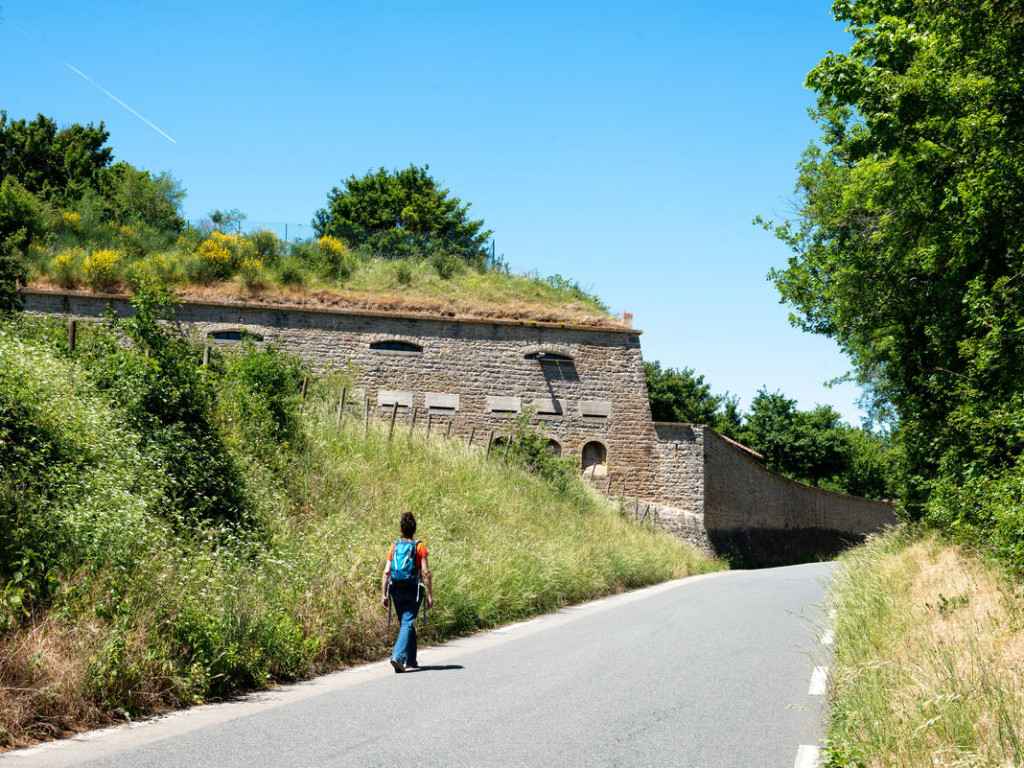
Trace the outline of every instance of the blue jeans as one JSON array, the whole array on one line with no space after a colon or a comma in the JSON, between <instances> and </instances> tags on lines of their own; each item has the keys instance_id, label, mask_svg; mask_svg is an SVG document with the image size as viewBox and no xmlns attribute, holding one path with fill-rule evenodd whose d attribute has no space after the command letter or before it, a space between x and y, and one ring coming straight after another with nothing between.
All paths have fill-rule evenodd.
<instances>
[{"instance_id":1,"label":"blue jeans","mask_svg":"<svg viewBox=\"0 0 1024 768\"><path fill-rule=\"evenodd\" d=\"M414 622L420 606L420 591L417 585L409 587L392 587L391 594L391 599L400 623L399 634L392 654L392 658L404 664L416 664L417 656L417 636Z\"/></svg>"}]
</instances>

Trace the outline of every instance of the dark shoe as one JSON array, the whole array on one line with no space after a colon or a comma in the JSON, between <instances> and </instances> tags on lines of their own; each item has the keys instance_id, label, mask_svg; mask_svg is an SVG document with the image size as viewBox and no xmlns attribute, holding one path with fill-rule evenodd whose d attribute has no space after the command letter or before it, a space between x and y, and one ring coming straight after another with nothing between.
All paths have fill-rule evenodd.
<instances>
[{"instance_id":1,"label":"dark shoe","mask_svg":"<svg viewBox=\"0 0 1024 768\"><path fill-rule=\"evenodd\" d=\"M407 661L405 665L407 670L414 669L419 669L419 665L418 662L412 661Z\"/></svg>"},{"instance_id":2,"label":"dark shoe","mask_svg":"<svg viewBox=\"0 0 1024 768\"><path fill-rule=\"evenodd\" d=\"M406 666L404 663L397 659L391 658L390 662L394 669L396 673L400 673L405 672Z\"/></svg>"}]
</instances>

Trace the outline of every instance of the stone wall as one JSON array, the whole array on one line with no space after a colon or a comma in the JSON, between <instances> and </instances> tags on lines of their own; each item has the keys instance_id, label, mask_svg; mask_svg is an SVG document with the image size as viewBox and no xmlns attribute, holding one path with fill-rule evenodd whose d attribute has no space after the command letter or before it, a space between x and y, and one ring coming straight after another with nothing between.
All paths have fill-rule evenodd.
<instances>
[{"instance_id":1,"label":"stone wall","mask_svg":"<svg viewBox=\"0 0 1024 768\"><path fill-rule=\"evenodd\" d=\"M870 533L897 522L892 504L826 491L801 484L769 471L742 449L708 428L702 428L704 435L704 494L703 521L711 547L720 554L730 557L734 563L753 567L830 558Z\"/></svg>"},{"instance_id":2,"label":"stone wall","mask_svg":"<svg viewBox=\"0 0 1024 768\"><path fill-rule=\"evenodd\" d=\"M709 428L704 427L704 491L705 497L703 511L707 529L749 528L782 529L820 529L855 535L873 531L896 522L891 503L826 491L801 484L767 470L746 453Z\"/></svg>"},{"instance_id":3,"label":"stone wall","mask_svg":"<svg viewBox=\"0 0 1024 768\"><path fill-rule=\"evenodd\" d=\"M475 441L485 446L489 435L503 438L522 409L535 409L541 430L557 444L557 450L583 464L584 455L602 460L590 470L595 482L634 494L651 489L656 442L645 384L638 330L591 328L521 322L442 319L433 316L329 310L244 303L190 301L179 308L175 318L203 338L240 331L300 354L320 369L349 370L358 390L355 395L369 399L371 411L386 416L397 402L400 419L431 416L444 429L450 420L454 434L475 434ZM121 316L131 315L132 307L125 299L80 292L49 292L29 289L25 294L27 311L97 319L110 307Z\"/></svg>"},{"instance_id":4,"label":"stone wall","mask_svg":"<svg viewBox=\"0 0 1024 768\"><path fill-rule=\"evenodd\" d=\"M439 428L474 437L479 446L507 435L515 418L526 408L536 412L535 420L561 455L573 457L596 489L631 500L633 514L705 548L761 563L803 559L807 554L832 552L837 545L895 521L891 505L809 488L767 471L743 447L700 425L654 423L651 417L638 331L626 328L596 328L539 323L453 319L397 313L346 311L304 307L192 300L180 307L175 318L208 343L231 343L217 336L247 334L302 355L318 368L348 371L356 387L353 398L364 398L372 413L388 417L394 408L400 420L431 417ZM28 311L95 320L111 309L123 317L132 314L126 299L80 292L55 292L31 289L24 291Z\"/></svg>"},{"instance_id":5,"label":"stone wall","mask_svg":"<svg viewBox=\"0 0 1024 768\"><path fill-rule=\"evenodd\" d=\"M833 555L866 535L896 522L892 504L820 490L793 481L765 469L750 450L702 425L655 423L657 460L651 494L626 502L629 513L690 541L700 548L730 557L735 564L756 566L805 561Z\"/></svg>"}]
</instances>

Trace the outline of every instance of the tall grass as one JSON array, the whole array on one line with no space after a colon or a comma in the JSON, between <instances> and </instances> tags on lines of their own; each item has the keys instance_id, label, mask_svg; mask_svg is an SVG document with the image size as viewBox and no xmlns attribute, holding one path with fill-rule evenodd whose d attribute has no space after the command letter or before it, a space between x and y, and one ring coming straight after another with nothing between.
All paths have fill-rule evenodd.
<instances>
[{"instance_id":1,"label":"tall grass","mask_svg":"<svg viewBox=\"0 0 1024 768\"><path fill-rule=\"evenodd\" d=\"M59 321L24 321L0 324L0 523L5 533L0 552L0 748L8 748L117 720L216 698L383 656L393 640L376 595L387 544L396 537L399 512L411 509L419 519L419 535L430 547L436 602L423 637L434 642L597 596L720 567L678 540L640 527L579 482L558 486L454 440L398 431L389 439L386 426L350 413L338 426L335 406L345 381L336 375L314 380L304 403L296 395L302 365L279 350L253 347L216 354L198 379L187 369L201 360L201 349L178 343L147 350L126 346L101 328L80 328L78 351L68 350ZM216 429L218 437L196 438L196 450L219 450L218 464L238 479L225 515L217 498L182 498L180 488L218 489L218 481L169 453L164 435L180 427L171 421L180 409ZM168 410L167 397L183 397L185 406Z\"/></svg>"},{"instance_id":2,"label":"tall grass","mask_svg":"<svg viewBox=\"0 0 1024 768\"><path fill-rule=\"evenodd\" d=\"M871 540L867 546L845 553L830 592L837 611L835 666L827 765L898 768L991 766L1001 768L1024 765L1024 596L1018 583L1008 580L999 569L930 534L915 535L904 530Z\"/></svg>"}]
</instances>

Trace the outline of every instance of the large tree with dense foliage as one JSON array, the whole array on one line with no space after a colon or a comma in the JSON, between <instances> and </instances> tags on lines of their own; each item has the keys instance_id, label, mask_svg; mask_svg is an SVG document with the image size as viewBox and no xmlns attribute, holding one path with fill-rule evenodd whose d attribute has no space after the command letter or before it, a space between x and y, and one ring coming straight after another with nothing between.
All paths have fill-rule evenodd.
<instances>
[{"instance_id":1,"label":"large tree with dense foliage","mask_svg":"<svg viewBox=\"0 0 1024 768\"><path fill-rule=\"evenodd\" d=\"M101 188L103 171L112 162L113 150L105 145L109 135L101 121L100 126L73 124L65 128L58 128L56 122L40 114L33 120L8 120L6 111L0 111L0 179L12 175L27 190L41 199L56 206L63 207L78 201L89 190Z\"/></svg>"},{"instance_id":2,"label":"large tree with dense foliage","mask_svg":"<svg viewBox=\"0 0 1024 768\"><path fill-rule=\"evenodd\" d=\"M17 289L18 284L23 284L28 277L23 252L29 242L40 235L44 228L43 207L39 200L28 191L12 175L0 179L0 315L20 309L23 303Z\"/></svg>"},{"instance_id":3,"label":"large tree with dense foliage","mask_svg":"<svg viewBox=\"0 0 1024 768\"><path fill-rule=\"evenodd\" d=\"M807 84L819 94L814 117L822 128L821 140L808 149L799 166L797 216L774 230L795 252L786 269L772 273L783 298L797 310L793 320L804 329L834 338L853 361L858 377L882 413L899 420L906 458L907 500L912 508L927 499L933 478L987 470L1016 462L1024 445L1024 139L1024 4L1020 0L835 0L834 17L847 22L854 39L850 53L829 53L808 75Z\"/></svg>"},{"instance_id":4,"label":"large tree with dense foliage","mask_svg":"<svg viewBox=\"0 0 1024 768\"><path fill-rule=\"evenodd\" d=\"M766 468L814 486L861 496L880 498L891 496L893 484L893 463L887 437L865 428L854 428L843 422L839 413L829 405L818 405L808 411L798 410L795 401L778 392L771 393L763 388L754 398L737 436L742 442L763 455Z\"/></svg>"},{"instance_id":5,"label":"large tree with dense foliage","mask_svg":"<svg viewBox=\"0 0 1024 768\"><path fill-rule=\"evenodd\" d=\"M383 167L360 178L352 176L344 182L344 188L333 187L328 196L327 206L315 212L313 227L318 237L331 236L339 238L353 247L365 247L373 254L387 258L422 256L438 252L459 257L471 263L482 264L487 256L486 243L492 231L483 229L483 220L470 220L468 213L470 204L463 204L429 174L429 166L419 167L412 165L404 170L388 171Z\"/></svg>"},{"instance_id":6,"label":"large tree with dense foliage","mask_svg":"<svg viewBox=\"0 0 1024 768\"><path fill-rule=\"evenodd\" d=\"M679 369L670 368L662 369L659 361L643 363L652 416L655 421L706 424L714 426L718 418L718 411L726 400L725 396L713 394L710 384L706 383L703 375L698 374L692 369L686 367Z\"/></svg>"}]
</instances>

